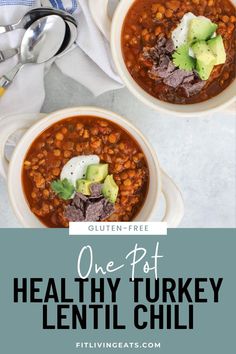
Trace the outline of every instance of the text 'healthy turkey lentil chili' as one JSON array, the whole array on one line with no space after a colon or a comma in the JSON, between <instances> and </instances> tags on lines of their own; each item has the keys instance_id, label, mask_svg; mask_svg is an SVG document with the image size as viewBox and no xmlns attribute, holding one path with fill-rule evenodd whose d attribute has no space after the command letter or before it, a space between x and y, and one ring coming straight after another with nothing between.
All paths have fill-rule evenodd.
<instances>
[{"instance_id":1,"label":"text 'healthy turkey lentil chili'","mask_svg":"<svg viewBox=\"0 0 236 354\"><path fill-rule=\"evenodd\" d=\"M22 179L25 195L31 210L40 220L46 227L69 227L69 222L65 215L65 211L70 201L61 199L56 195L51 187L52 182L60 177L61 171L64 165L73 157L83 155L97 155L100 159L101 163L107 163L109 166L109 174L113 175L115 181L119 188L119 192L118 197L114 206L115 208L114 213L105 221L132 221L144 204L147 192L149 181L149 172L146 159L139 145L133 137L121 127L116 124L105 119L87 116L81 117L82 116L65 119L54 124L37 137L29 149L25 158L22 175Z\"/></svg>"},{"instance_id":2,"label":"text 'healthy turkey lentil chili'","mask_svg":"<svg viewBox=\"0 0 236 354\"><path fill-rule=\"evenodd\" d=\"M173 0L168 1L164 0L136 0L130 9L124 21L122 35L122 47L124 59L128 70L133 78L146 92L160 100L176 104L191 104L205 101L217 95L230 85L235 78L236 74L235 66L236 62L235 25L236 27L236 10L234 5L228 0L189 0L185 1ZM160 44L162 38L168 41L171 37L172 33L176 28L185 14L190 12L196 16L203 16L207 18L217 25L216 34L222 36L226 54L226 61L224 64L215 66L208 80L202 86L198 81L196 86L199 90L189 95L189 91L183 90L183 87L172 87L166 84L164 79L153 74L156 65L153 50L155 55L155 46ZM150 57L146 54L152 50ZM190 81L188 77L185 82Z\"/></svg>"}]
</instances>

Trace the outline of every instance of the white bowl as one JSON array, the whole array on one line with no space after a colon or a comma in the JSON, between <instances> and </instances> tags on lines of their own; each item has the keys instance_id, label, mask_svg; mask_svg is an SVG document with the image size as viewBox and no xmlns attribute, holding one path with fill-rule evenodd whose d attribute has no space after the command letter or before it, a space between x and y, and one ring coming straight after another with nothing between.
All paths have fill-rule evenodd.
<instances>
[{"instance_id":1,"label":"white bowl","mask_svg":"<svg viewBox=\"0 0 236 354\"><path fill-rule=\"evenodd\" d=\"M182 219L184 210L182 197L178 189L169 177L160 168L155 152L140 131L124 118L114 113L99 108L89 107L79 107L66 109L49 114L35 123L35 118L31 114L4 118L0 123L0 172L7 180L10 200L16 215L22 224L26 227L36 228L39 227L45 227L36 216L32 213L26 200L22 186L22 167L27 151L35 139L46 129L56 122L70 117L79 116L91 116L104 118L116 123L125 129L134 137L141 147L146 157L149 168L150 180L148 193L144 204L136 218L139 221L146 221L151 220L160 200L161 193L164 194L166 201L166 213L163 221L167 222L169 227L176 227ZM4 151L6 142L9 136L14 132L23 128L28 129L19 142L15 149L9 165L5 158Z\"/></svg>"},{"instance_id":2,"label":"white bowl","mask_svg":"<svg viewBox=\"0 0 236 354\"><path fill-rule=\"evenodd\" d=\"M125 64L122 52L121 39L123 24L126 17L127 13L135 0L120 0L119 4L111 21L108 16L107 8L108 4L108 0L89 0L90 9L96 23L99 28L106 37L110 41L113 58L117 71L126 86L138 99L152 108L162 112L179 116L199 116L216 112L227 107L235 112L236 88L236 79L224 90L218 95L206 101L199 103L183 105L165 102L158 99L149 94L137 84L130 74ZM231 1L236 5L236 0Z\"/></svg>"}]
</instances>

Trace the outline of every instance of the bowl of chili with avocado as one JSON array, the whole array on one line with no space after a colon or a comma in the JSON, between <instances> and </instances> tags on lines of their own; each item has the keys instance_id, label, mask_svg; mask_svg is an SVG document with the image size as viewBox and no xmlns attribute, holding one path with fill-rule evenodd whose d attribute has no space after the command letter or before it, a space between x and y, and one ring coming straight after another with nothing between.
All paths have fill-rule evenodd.
<instances>
[{"instance_id":1,"label":"bowl of chili with avocado","mask_svg":"<svg viewBox=\"0 0 236 354\"><path fill-rule=\"evenodd\" d=\"M164 219L170 226L174 227L178 225L183 215L183 204L181 193L169 177L160 169L155 152L140 131L129 122L115 113L92 107L78 107L55 112L35 122L30 115L26 116L8 118L7 124L0 123L0 172L7 178L9 195L14 211L23 225L29 227L67 228L70 222L101 222L147 221L154 217L162 192L166 199L166 213ZM9 136L15 131L27 127L28 129L16 147L8 167L4 155L4 147Z\"/></svg>"},{"instance_id":2,"label":"bowl of chili with avocado","mask_svg":"<svg viewBox=\"0 0 236 354\"><path fill-rule=\"evenodd\" d=\"M225 0L190 0L186 2L175 0L121 0L114 14L111 26L111 34L110 38L113 57L118 72L124 82L130 90L134 94L142 101L155 109L181 116L194 116L213 112L228 106L236 101L236 83L235 78L236 74L235 65L236 60L235 39L236 17L235 1ZM105 13L108 0L90 1L90 7L97 24L106 36L110 30L110 23Z\"/></svg>"}]
</instances>

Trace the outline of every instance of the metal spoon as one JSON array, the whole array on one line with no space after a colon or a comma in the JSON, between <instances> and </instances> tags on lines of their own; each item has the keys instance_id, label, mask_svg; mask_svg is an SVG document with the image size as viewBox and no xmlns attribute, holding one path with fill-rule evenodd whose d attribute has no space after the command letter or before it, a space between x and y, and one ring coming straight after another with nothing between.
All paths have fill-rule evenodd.
<instances>
[{"instance_id":1,"label":"metal spoon","mask_svg":"<svg viewBox=\"0 0 236 354\"><path fill-rule=\"evenodd\" d=\"M54 15L44 17L38 20L31 25L25 33L21 44L20 51L20 61L7 75L3 76L0 80L0 97L4 94L6 90L12 82L19 70L26 64L30 63L35 64L39 64L47 61L57 54L63 43L65 36L66 27L65 22L60 16Z\"/></svg>"},{"instance_id":2,"label":"metal spoon","mask_svg":"<svg viewBox=\"0 0 236 354\"><path fill-rule=\"evenodd\" d=\"M70 48L76 40L78 34L77 25L69 21L65 21L66 23L66 32L64 40L61 47L56 55L62 55L70 49ZM7 60L16 55L20 53L20 48L12 48L0 51L0 63L1 63Z\"/></svg>"},{"instance_id":3,"label":"metal spoon","mask_svg":"<svg viewBox=\"0 0 236 354\"><path fill-rule=\"evenodd\" d=\"M43 17L51 15L57 15L62 17L65 21L69 21L77 25L76 21L73 16L69 15L66 11L59 10L52 8L37 8L31 10L24 15L17 23L10 25L4 26L0 26L0 34L8 32L17 29L28 29L33 23L34 22Z\"/></svg>"},{"instance_id":4,"label":"metal spoon","mask_svg":"<svg viewBox=\"0 0 236 354\"><path fill-rule=\"evenodd\" d=\"M75 42L77 38L78 34L78 28L74 24L70 22L66 22L69 28L69 32L70 31L65 39L65 44L64 42L65 49L61 48L61 49L57 54L57 56L63 56L72 46Z\"/></svg>"},{"instance_id":5,"label":"metal spoon","mask_svg":"<svg viewBox=\"0 0 236 354\"><path fill-rule=\"evenodd\" d=\"M74 44L76 41L78 34L78 27L71 23L68 23L68 24L70 28L71 36L70 41L68 45L68 48L70 48L72 44Z\"/></svg>"},{"instance_id":6,"label":"metal spoon","mask_svg":"<svg viewBox=\"0 0 236 354\"><path fill-rule=\"evenodd\" d=\"M14 56L19 53L19 48L15 49L13 48L9 48L11 49L8 49L0 51L0 63L1 63Z\"/></svg>"}]
</instances>

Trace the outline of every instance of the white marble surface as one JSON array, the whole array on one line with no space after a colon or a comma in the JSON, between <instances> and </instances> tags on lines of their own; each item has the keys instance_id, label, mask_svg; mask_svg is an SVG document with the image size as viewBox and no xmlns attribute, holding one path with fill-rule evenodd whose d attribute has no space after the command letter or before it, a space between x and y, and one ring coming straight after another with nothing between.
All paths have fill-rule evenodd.
<instances>
[{"instance_id":1,"label":"white marble surface","mask_svg":"<svg viewBox=\"0 0 236 354\"><path fill-rule=\"evenodd\" d=\"M185 203L185 215L180 227L198 228L209 227L221 228L236 227L236 153L235 136L236 132L235 115L224 112L218 113L213 116L208 116L200 118L179 118L172 116L161 115L145 106L129 93L127 89L111 92L95 98L85 89L72 80L65 77L54 67L48 74L46 78L46 89L47 95L42 111L49 112L63 108L82 105L93 105L112 110L126 117L140 129L148 138L157 152L159 160L163 168L174 180L182 191ZM8 200L6 182L0 177L0 227L21 227L13 213ZM156 216L159 217L160 210Z\"/></svg>"}]
</instances>

